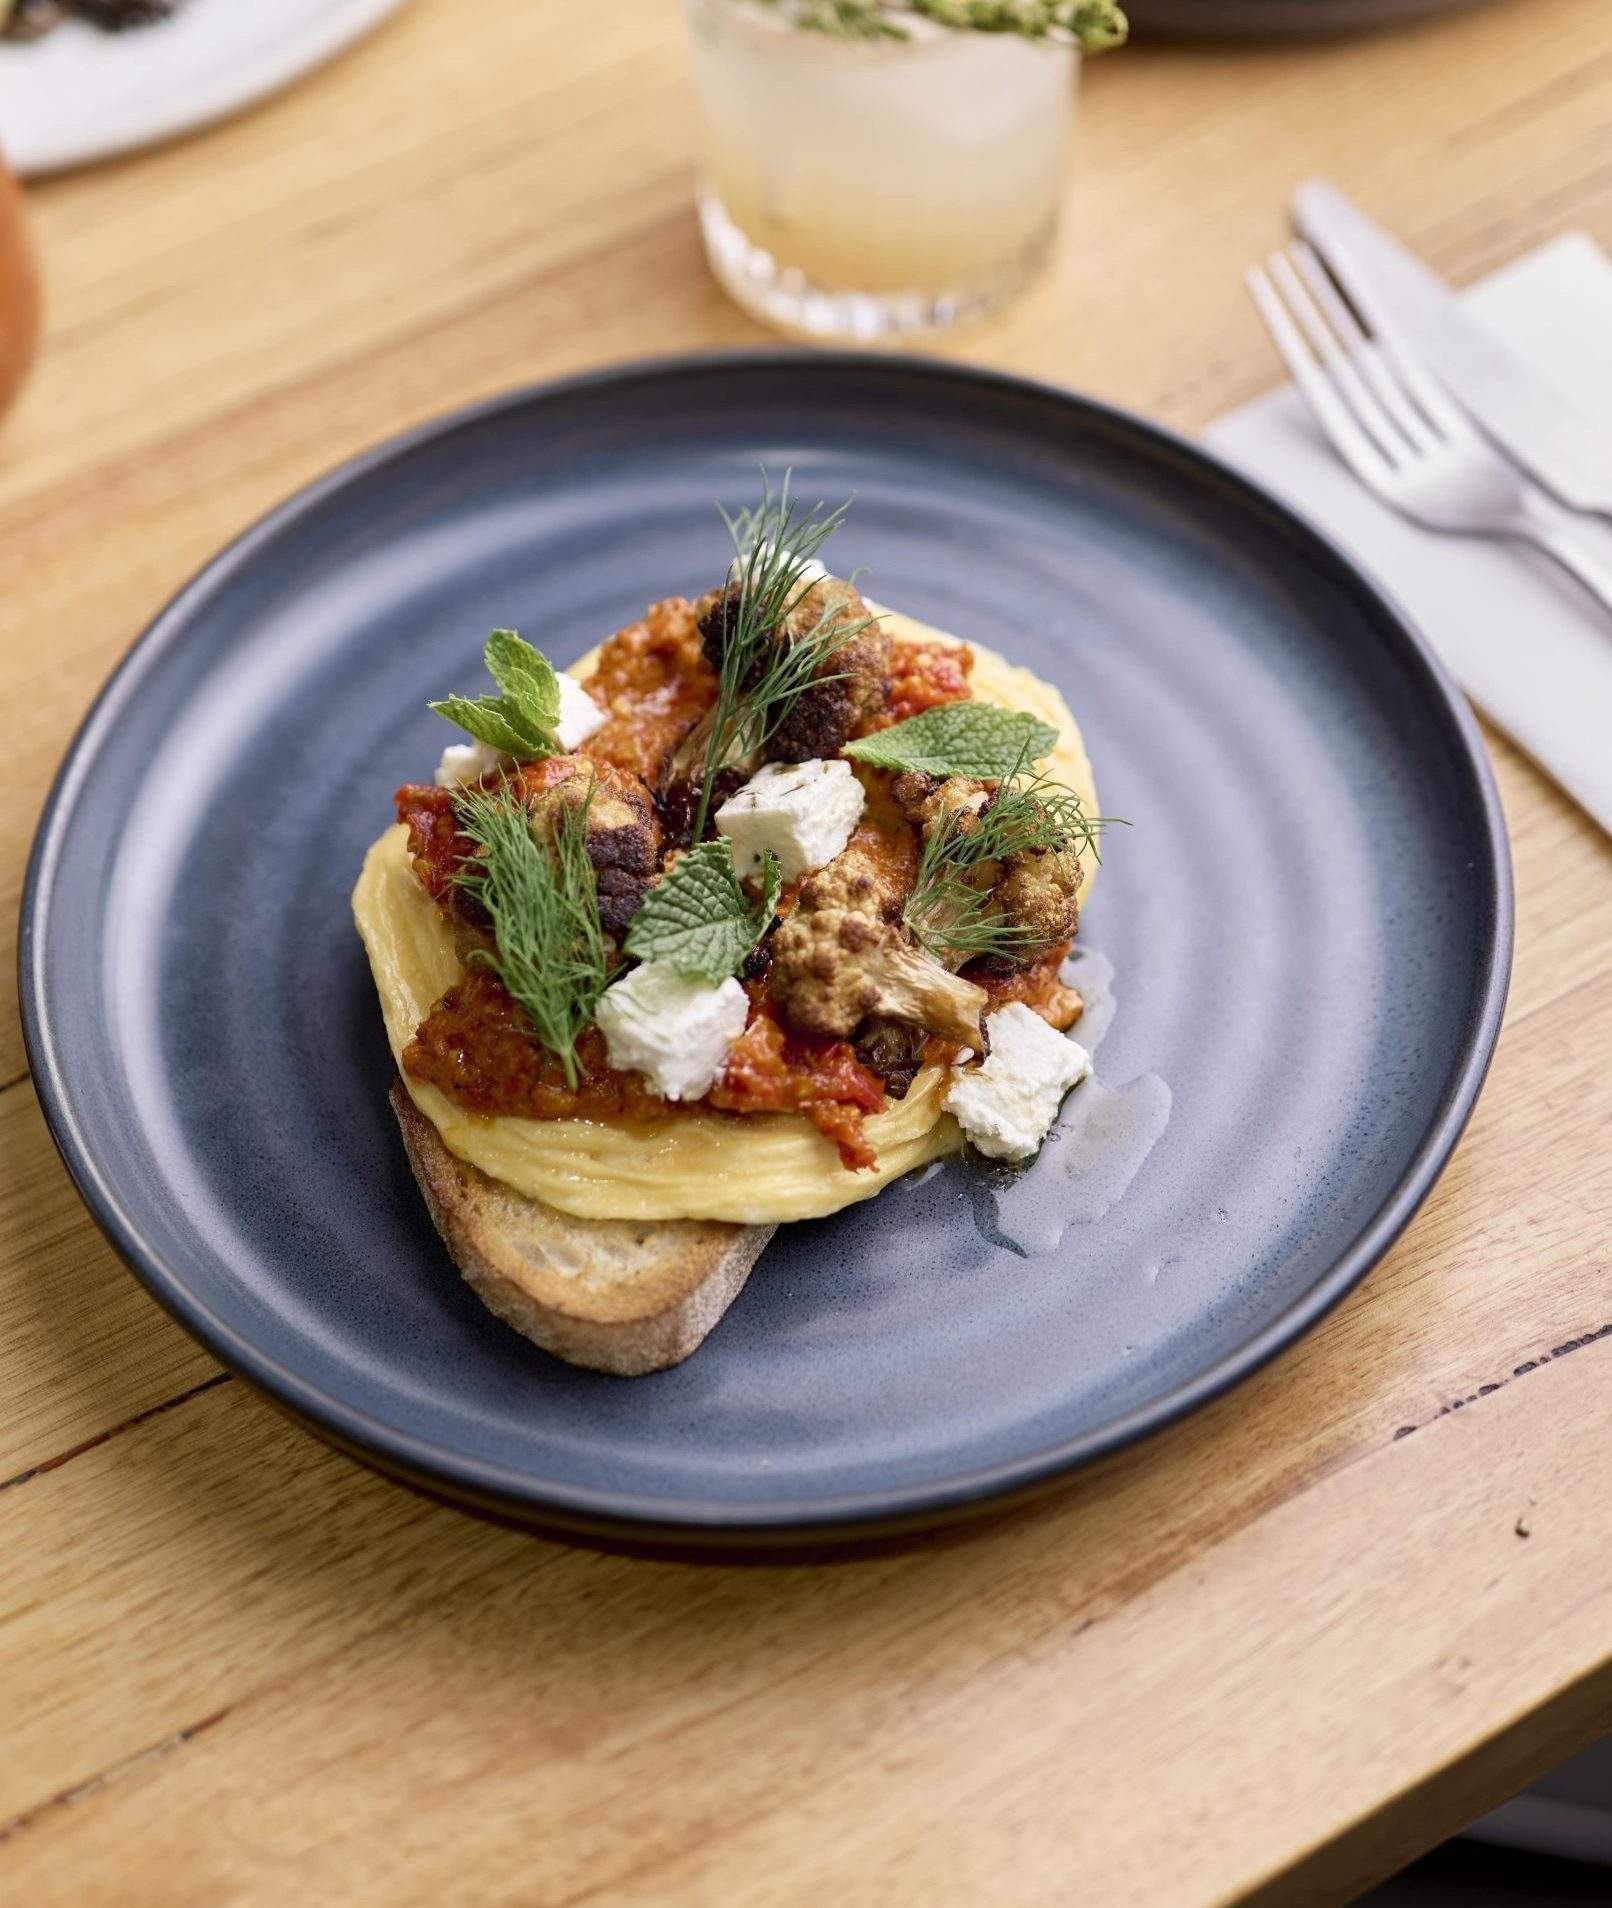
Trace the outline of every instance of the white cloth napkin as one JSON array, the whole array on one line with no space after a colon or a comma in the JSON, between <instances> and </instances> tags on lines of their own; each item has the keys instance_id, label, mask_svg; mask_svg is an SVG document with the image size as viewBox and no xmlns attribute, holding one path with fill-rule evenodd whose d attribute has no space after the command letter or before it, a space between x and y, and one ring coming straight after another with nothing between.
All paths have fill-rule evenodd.
<instances>
[{"instance_id":1,"label":"white cloth napkin","mask_svg":"<svg viewBox=\"0 0 1612 1908\"><path fill-rule=\"evenodd\" d=\"M1329 531L1406 611L1472 699L1605 828L1612 833L1612 621L1546 558L1519 546L1423 531L1381 504L1354 479L1322 440L1298 397L1287 386L1221 419L1204 434L1210 446ZM1475 314L1605 422L1612 459L1612 263L1585 234L1571 232L1518 260L1462 294ZM1612 531L1600 518L1586 517L1583 534L1612 565Z\"/></svg>"}]
</instances>

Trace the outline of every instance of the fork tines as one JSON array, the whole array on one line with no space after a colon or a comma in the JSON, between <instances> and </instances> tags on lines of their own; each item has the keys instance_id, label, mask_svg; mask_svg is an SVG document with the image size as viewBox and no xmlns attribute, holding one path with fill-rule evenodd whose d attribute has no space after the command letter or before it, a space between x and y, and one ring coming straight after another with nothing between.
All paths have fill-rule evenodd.
<instances>
[{"instance_id":1,"label":"fork tines","mask_svg":"<svg viewBox=\"0 0 1612 1908\"><path fill-rule=\"evenodd\" d=\"M1299 240L1246 273L1249 291L1298 388L1340 454L1366 482L1375 482L1384 464L1394 470L1472 431L1425 370L1391 341L1369 338L1310 246Z\"/></svg>"}]
</instances>

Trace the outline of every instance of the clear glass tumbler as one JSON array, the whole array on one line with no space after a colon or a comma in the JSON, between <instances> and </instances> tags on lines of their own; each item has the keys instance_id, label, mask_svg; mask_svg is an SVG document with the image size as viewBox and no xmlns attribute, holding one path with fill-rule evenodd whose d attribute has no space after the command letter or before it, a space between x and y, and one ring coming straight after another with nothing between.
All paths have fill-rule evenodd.
<instances>
[{"instance_id":1,"label":"clear glass tumbler","mask_svg":"<svg viewBox=\"0 0 1612 1908\"><path fill-rule=\"evenodd\" d=\"M1065 158L1079 59L1076 47L1002 34L950 30L913 18L907 40L847 41L796 27L786 8L744 0L687 0L703 151L699 209L709 260L723 287L750 313L788 332L873 343L983 315L1019 289L1045 260L1055 235L1065 183Z\"/></svg>"}]
</instances>

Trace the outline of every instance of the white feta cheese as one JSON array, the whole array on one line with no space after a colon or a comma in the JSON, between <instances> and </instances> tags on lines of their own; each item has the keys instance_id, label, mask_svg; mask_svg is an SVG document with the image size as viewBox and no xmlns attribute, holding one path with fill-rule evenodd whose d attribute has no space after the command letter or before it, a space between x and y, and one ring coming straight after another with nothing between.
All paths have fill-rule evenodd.
<instances>
[{"instance_id":1,"label":"white feta cheese","mask_svg":"<svg viewBox=\"0 0 1612 1908\"><path fill-rule=\"evenodd\" d=\"M1093 1071L1090 1056L1078 1043L1057 1031L1023 1003L1013 1001L985 1017L991 1052L981 1066L954 1066L942 1105L956 1117L966 1136L980 1152L996 1158L1021 1159L1035 1154L1053 1125L1065 1094Z\"/></svg>"},{"instance_id":2,"label":"white feta cheese","mask_svg":"<svg viewBox=\"0 0 1612 1908\"><path fill-rule=\"evenodd\" d=\"M434 778L437 787L449 787L477 783L484 776L497 770L506 758L495 748L479 739L465 744L450 744L443 750Z\"/></svg>"},{"instance_id":3,"label":"white feta cheese","mask_svg":"<svg viewBox=\"0 0 1612 1908\"><path fill-rule=\"evenodd\" d=\"M850 764L842 759L768 764L715 812L718 831L732 841L734 866L741 877L761 873L768 849L777 857L783 881L789 882L830 862L845 848L862 814L865 793Z\"/></svg>"},{"instance_id":4,"label":"white feta cheese","mask_svg":"<svg viewBox=\"0 0 1612 1908\"><path fill-rule=\"evenodd\" d=\"M607 717L580 681L560 671L557 675L560 698L559 715L555 730L556 739L564 752L573 752L606 721Z\"/></svg>"},{"instance_id":5,"label":"white feta cheese","mask_svg":"<svg viewBox=\"0 0 1612 1908\"><path fill-rule=\"evenodd\" d=\"M603 992L596 1010L596 1021L606 1040L608 1061L614 1069L641 1072L658 1094L669 1100L699 1099L709 1089L721 1071L731 1047L744 1031L749 1011L748 997L740 983L731 977L717 986L681 975L667 963L651 962L641 965Z\"/></svg>"}]
</instances>

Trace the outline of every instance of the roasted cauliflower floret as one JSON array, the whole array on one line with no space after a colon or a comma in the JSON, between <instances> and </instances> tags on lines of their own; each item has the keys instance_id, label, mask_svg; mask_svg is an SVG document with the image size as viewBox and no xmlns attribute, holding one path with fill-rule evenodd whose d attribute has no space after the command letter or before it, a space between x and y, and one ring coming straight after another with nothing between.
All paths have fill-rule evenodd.
<instances>
[{"instance_id":1,"label":"roasted cauliflower floret","mask_svg":"<svg viewBox=\"0 0 1612 1908\"><path fill-rule=\"evenodd\" d=\"M986 1044L981 1020L989 999L984 990L948 972L918 946L901 922L902 896L863 849L853 846L801 885L796 906L773 936L773 985L783 1016L799 1032L846 1038L871 1016L907 1023L983 1052Z\"/></svg>"},{"instance_id":2,"label":"roasted cauliflower floret","mask_svg":"<svg viewBox=\"0 0 1612 1908\"><path fill-rule=\"evenodd\" d=\"M600 921L607 934L621 938L661 865L662 831L649 790L637 777L621 769L580 756L558 756L525 767L521 777L534 835L551 840L562 810L587 804L586 848L596 871Z\"/></svg>"},{"instance_id":3,"label":"roasted cauliflower floret","mask_svg":"<svg viewBox=\"0 0 1612 1908\"><path fill-rule=\"evenodd\" d=\"M1012 855L1002 864L1003 876L993 890L993 900L1009 924L1026 930L1028 946L1041 952L1074 938L1078 923L1077 899L1082 876L1081 860L1074 846L1066 844L1061 847Z\"/></svg>"},{"instance_id":4,"label":"roasted cauliflower floret","mask_svg":"<svg viewBox=\"0 0 1612 1908\"><path fill-rule=\"evenodd\" d=\"M988 897L992 917L1017 934L1022 944L1022 956L1004 951L989 957L994 968L1006 971L1042 956L1048 949L1075 937L1078 921L1077 897L1083 873L1077 843L1066 837L1048 846L1024 848L1001 856L957 857L956 879L977 894ZM963 843L986 823L1001 791L991 784L960 776L940 781L916 772L896 776L892 791L906 818L920 828L926 843L944 830ZM1019 839L1034 831L1035 817L1047 822L1046 835L1059 833L1048 810L1031 795L1014 833Z\"/></svg>"},{"instance_id":5,"label":"roasted cauliflower floret","mask_svg":"<svg viewBox=\"0 0 1612 1908\"><path fill-rule=\"evenodd\" d=\"M764 752L767 759L792 762L831 757L882 708L887 697L891 639L853 584L827 575L795 594L787 614L769 635L772 647L785 647L836 630L856 631L826 653L810 683L769 738ZM713 668L720 670L736 623L740 598L739 583L731 581L724 589L709 592L695 605L704 651ZM758 676L769 658L765 651L751 673Z\"/></svg>"},{"instance_id":6,"label":"roasted cauliflower floret","mask_svg":"<svg viewBox=\"0 0 1612 1908\"><path fill-rule=\"evenodd\" d=\"M973 833L996 793L993 785L973 778L960 776L940 780L916 771L899 774L892 783L892 793L905 818L918 828L925 844L942 831L950 831L960 838ZM977 893L986 893L999 882L1003 869L1001 861L992 857L959 863L956 876Z\"/></svg>"},{"instance_id":7,"label":"roasted cauliflower floret","mask_svg":"<svg viewBox=\"0 0 1612 1908\"><path fill-rule=\"evenodd\" d=\"M892 794L907 820L926 832L938 823L959 820L970 815L977 817L988 804L994 792L993 784L970 777L958 776L942 779L917 771L907 771L896 775L891 784Z\"/></svg>"}]
</instances>

